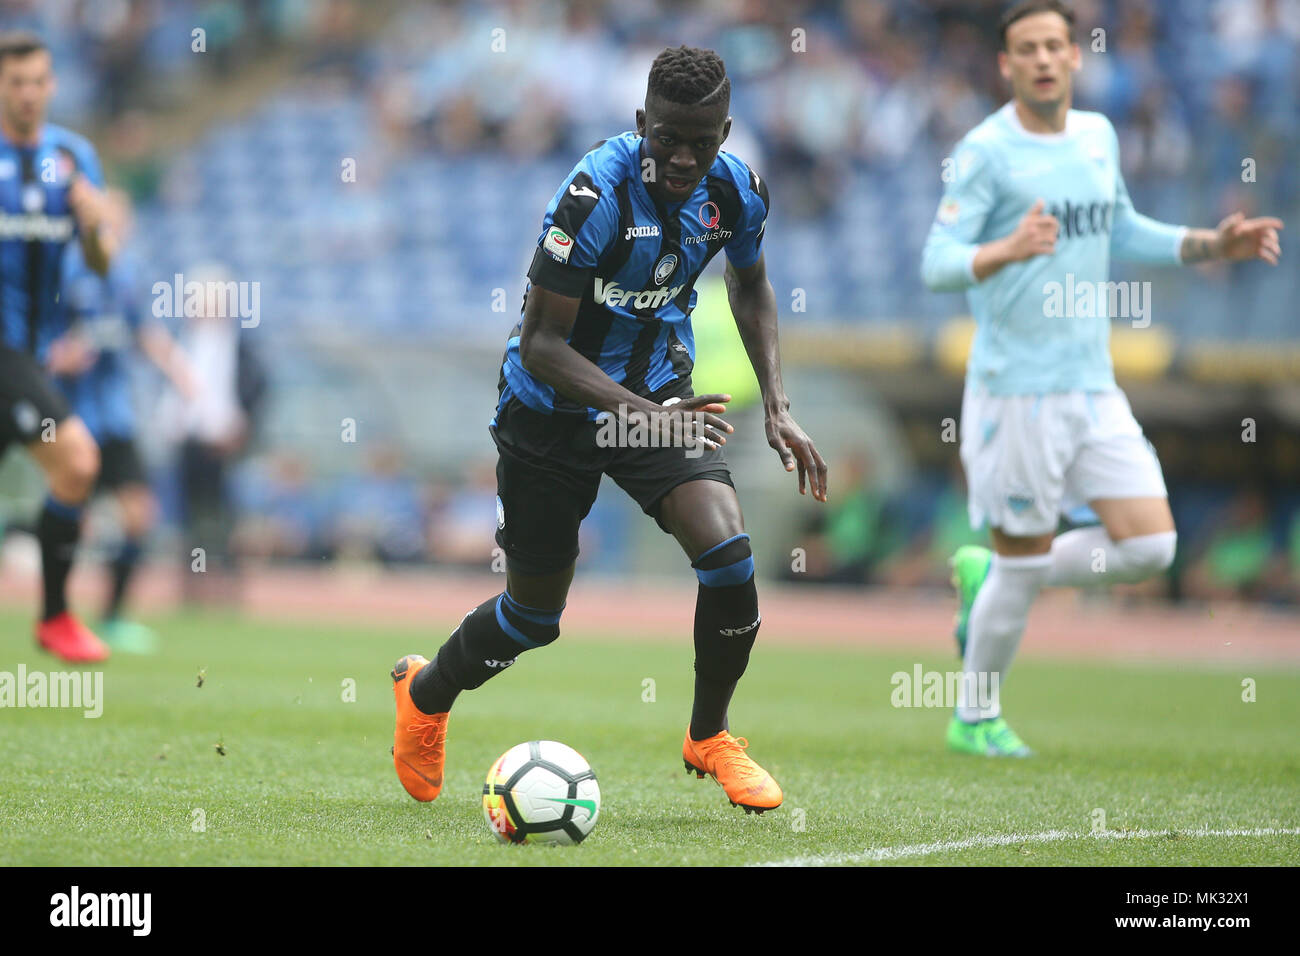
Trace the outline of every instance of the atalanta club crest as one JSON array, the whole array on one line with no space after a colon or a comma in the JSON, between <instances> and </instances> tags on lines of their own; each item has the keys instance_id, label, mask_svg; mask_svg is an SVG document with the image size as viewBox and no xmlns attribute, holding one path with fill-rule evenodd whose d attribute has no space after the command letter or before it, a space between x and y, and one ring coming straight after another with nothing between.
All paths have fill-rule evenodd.
<instances>
[{"instance_id":1,"label":"atalanta club crest","mask_svg":"<svg viewBox=\"0 0 1300 956\"><path fill-rule=\"evenodd\" d=\"M663 257L656 266L654 273L654 283L661 286L666 284L673 273L679 260L675 254L668 254Z\"/></svg>"}]
</instances>

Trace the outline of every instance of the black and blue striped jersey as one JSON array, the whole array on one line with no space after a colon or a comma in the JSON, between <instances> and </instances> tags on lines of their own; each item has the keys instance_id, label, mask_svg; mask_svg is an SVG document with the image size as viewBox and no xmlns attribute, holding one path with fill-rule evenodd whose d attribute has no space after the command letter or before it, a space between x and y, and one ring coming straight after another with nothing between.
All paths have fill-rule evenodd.
<instances>
[{"instance_id":1,"label":"black and blue striped jersey","mask_svg":"<svg viewBox=\"0 0 1300 956\"><path fill-rule=\"evenodd\" d=\"M581 301L568 343L632 393L647 396L691 372L696 351L689 317L695 304L695 282L714 255L723 248L733 266L745 269L759 260L769 202L767 186L742 160L722 151L685 202L664 204L651 196L642 177L649 164L642 136L629 131L599 144L580 161L549 203L528 276L529 283ZM535 411L596 417L597 410L578 405L527 373L518 355L522 321L511 332L501 370L501 407L513 396Z\"/></svg>"},{"instance_id":2,"label":"black and blue striped jersey","mask_svg":"<svg viewBox=\"0 0 1300 956\"><path fill-rule=\"evenodd\" d=\"M77 225L67 200L68 188L76 175L85 175L94 186L103 188L102 172L96 152L86 139L58 125L45 124L35 145L15 145L0 133L0 344L41 357L56 333L61 308L59 292L63 276L61 262L66 245L77 235Z\"/></svg>"},{"instance_id":3,"label":"black and blue striped jersey","mask_svg":"<svg viewBox=\"0 0 1300 956\"><path fill-rule=\"evenodd\" d=\"M114 256L108 275L102 277L90 269L79 246L73 245L64 256L60 316L62 324L51 324L51 334L53 339L76 327L97 353L94 363L78 376L56 376L55 381L76 414L100 443L113 439L130 439L136 429L130 377L130 366L146 310L136 289L136 262L127 249Z\"/></svg>"}]
</instances>

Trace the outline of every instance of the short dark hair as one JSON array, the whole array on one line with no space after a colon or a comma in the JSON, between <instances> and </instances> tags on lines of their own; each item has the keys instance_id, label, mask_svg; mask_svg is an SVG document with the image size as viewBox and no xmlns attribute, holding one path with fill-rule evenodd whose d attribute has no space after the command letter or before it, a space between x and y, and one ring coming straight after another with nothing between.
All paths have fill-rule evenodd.
<instances>
[{"instance_id":1,"label":"short dark hair","mask_svg":"<svg viewBox=\"0 0 1300 956\"><path fill-rule=\"evenodd\" d=\"M48 51L48 46L42 37L34 32L23 30L14 30L0 33L0 67L8 57L23 57L39 51Z\"/></svg>"},{"instance_id":2,"label":"short dark hair","mask_svg":"<svg viewBox=\"0 0 1300 956\"><path fill-rule=\"evenodd\" d=\"M712 50L684 46L666 49L657 56L650 70L647 93L674 104L708 106L720 104L725 107L729 105L730 85L722 58Z\"/></svg>"},{"instance_id":3,"label":"short dark hair","mask_svg":"<svg viewBox=\"0 0 1300 956\"><path fill-rule=\"evenodd\" d=\"M1020 0L1004 12L999 23L999 38L1002 48L1006 49L1007 31L1011 25L1021 19L1034 14L1049 12L1059 14L1067 23L1069 37L1072 43L1076 18L1073 8L1061 0Z\"/></svg>"}]
</instances>

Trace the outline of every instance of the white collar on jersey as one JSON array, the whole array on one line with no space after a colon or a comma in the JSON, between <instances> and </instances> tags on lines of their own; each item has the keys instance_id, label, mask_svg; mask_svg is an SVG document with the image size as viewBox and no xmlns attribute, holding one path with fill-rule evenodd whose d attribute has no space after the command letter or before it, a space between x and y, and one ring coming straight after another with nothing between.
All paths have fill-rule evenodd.
<instances>
[{"instance_id":1,"label":"white collar on jersey","mask_svg":"<svg viewBox=\"0 0 1300 956\"><path fill-rule=\"evenodd\" d=\"M1078 123L1076 111L1072 109L1067 111L1066 125L1064 131L1057 133L1041 133L1030 131L1024 127L1015 108L1015 100L1010 100L999 111L1011 128L1020 134L1031 139L1047 142L1058 142L1069 138L1078 131Z\"/></svg>"}]
</instances>

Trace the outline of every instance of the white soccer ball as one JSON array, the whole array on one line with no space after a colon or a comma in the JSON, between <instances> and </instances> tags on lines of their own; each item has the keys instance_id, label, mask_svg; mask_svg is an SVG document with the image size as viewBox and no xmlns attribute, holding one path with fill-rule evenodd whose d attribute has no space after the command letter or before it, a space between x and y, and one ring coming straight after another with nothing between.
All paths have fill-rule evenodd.
<instances>
[{"instance_id":1,"label":"white soccer ball","mask_svg":"<svg viewBox=\"0 0 1300 956\"><path fill-rule=\"evenodd\" d=\"M526 843L578 844L590 833L599 815L600 793L595 773L584 758L571 748L554 740L524 742L511 748L492 764L483 789L483 808L489 827L503 843Z\"/></svg>"}]
</instances>

